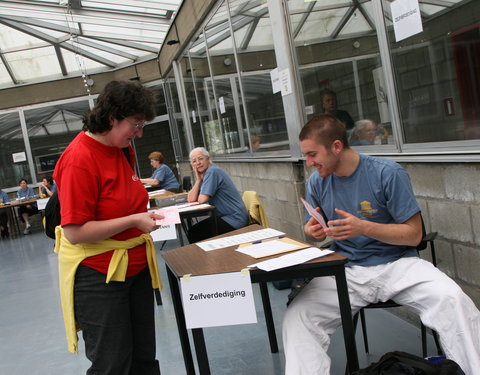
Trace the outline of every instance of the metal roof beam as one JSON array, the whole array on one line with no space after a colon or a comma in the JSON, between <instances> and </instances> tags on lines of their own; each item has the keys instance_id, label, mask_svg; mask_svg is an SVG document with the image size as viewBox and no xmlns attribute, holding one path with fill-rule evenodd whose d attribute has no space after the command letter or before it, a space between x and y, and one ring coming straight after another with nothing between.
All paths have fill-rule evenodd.
<instances>
[{"instance_id":1,"label":"metal roof beam","mask_svg":"<svg viewBox=\"0 0 480 375\"><path fill-rule=\"evenodd\" d=\"M2 61L8 74L9 74L10 78L14 84L18 84L19 82L15 76L15 75L12 70L9 63L2 52L0 47L0 58Z\"/></svg>"}]
</instances>

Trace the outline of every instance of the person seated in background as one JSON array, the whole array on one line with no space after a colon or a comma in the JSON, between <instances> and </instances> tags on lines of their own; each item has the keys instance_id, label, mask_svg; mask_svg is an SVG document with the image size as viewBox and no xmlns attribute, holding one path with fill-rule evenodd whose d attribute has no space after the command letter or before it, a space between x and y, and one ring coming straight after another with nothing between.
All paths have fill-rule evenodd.
<instances>
[{"instance_id":1,"label":"person seated in background","mask_svg":"<svg viewBox=\"0 0 480 375\"><path fill-rule=\"evenodd\" d=\"M30 229L31 225L29 221L30 216L39 213L38 208L36 203L30 203L32 204L22 205L18 207L18 214L22 220L25 224L24 234L26 235L30 233ZM20 188L17 192L17 198L23 198L27 199L32 198L35 196L34 190L30 187L28 187L28 183L26 179L22 178L19 182Z\"/></svg>"},{"instance_id":2,"label":"person seated in background","mask_svg":"<svg viewBox=\"0 0 480 375\"><path fill-rule=\"evenodd\" d=\"M320 95L323 113L332 115L342 122L345 126L348 131L354 127L354 122L350 114L346 111L337 109L337 97L335 92L329 89L324 89L326 90L321 91Z\"/></svg>"},{"instance_id":3,"label":"person seated in background","mask_svg":"<svg viewBox=\"0 0 480 375\"><path fill-rule=\"evenodd\" d=\"M371 145L375 143L375 139L377 135L377 126L375 122L371 120L367 119L363 119L355 122L355 127L350 131L349 142L350 146L363 145Z\"/></svg>"},{"instance_id":4,"label":"person seated in background","mask_svg":"<svg viewBox=\"0 0 480 375\"><path fill-rule=\"evenodd\" d=\"M6 210L5 209L1 209L1 206L10 200L9 199L7 193L0 189L0 221L1 238L8 238L9 236L8 223L8 215Z\"/></svg>"},{"instance_id":5,"label":"person seated in background","mask_svg":"<svg viewBox=\"0 0 480 375\"><path fill-rule=\"evenodd\" d=\"M190 160L196 179L194 184L188 195L188 202L208 203L216 207L215 213L217 218L218 234L222 234L248 225L248 216L245 206L239 193L232 181L225 171L212 163L208 151L202 147L194 148L190 153ZM194 225L189 231L188 236L191 243L200 241L215 235L213 218L209 217Z\"/></svg>"},{"instance_id":6,"label":"person seated in background","mask_svg":"<svg viewBox=\"0 0 480 375\"><path fill-rule=\"evenodd\" d=\"M39 197L45 198L47 197L51 197L53 194L57 189L52 176L49 175L44 177L39 185L38 192Z\"/></svg>"},{"instance_id":7,"label":"person seated in background","mask_svg":"<svg viewBox=\"0 0 480 375\"><path fill-rule=\"evenodd\" d=\"M256 152L260 149L261 141L260 137L256 135L253 135L251 136L252 152Z\"/></svg>"},{"instance_id":8,"label":"person seated in background","mask_svg":"<svg viewBox=\"0 0 480 375\"><path fill-rule=\"evenodd\" d=\"M155 170L150 178L145 178L141 179L142 183L150 185L159 189L163 189L169 192L176 193L180 185L175 176L172 170L165 164L163 164L164 158L163 154L159 151L150 153L148 157L151 165Z\"/></svg>"}]
</instances>

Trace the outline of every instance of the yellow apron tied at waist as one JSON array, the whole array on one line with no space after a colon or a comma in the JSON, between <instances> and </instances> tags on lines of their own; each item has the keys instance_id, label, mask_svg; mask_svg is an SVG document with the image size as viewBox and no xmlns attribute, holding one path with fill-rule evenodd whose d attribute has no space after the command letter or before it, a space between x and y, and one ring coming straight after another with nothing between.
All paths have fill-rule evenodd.
<instances>
[{"instance_id":1,"label":"yellow apron tied at waist","mask_svg":"<svg viewBox=\"0 0 480 375\"><path fill-rule=\"evenodd\" d=\"M71 244L64 235L63 230L61 226L57 226L55 232L55 247L54 252L59 255L59 285L61 302L67 338L68 350L73 353L77 352L78 348L78 342L77 331L80 330L76 323L74 315L74 284L76 271L79 265L85 258L101 254L109 251L114 250L109 266L106 278L106 283L113 281L125 281L126 274L128 266L128 249L138 246L145 243L147 260L153 287L155 289L163 289L159 275L155 248L150 234L145 234L123 241L109 239L92 243Z\"/></svg>"}]
</instances>

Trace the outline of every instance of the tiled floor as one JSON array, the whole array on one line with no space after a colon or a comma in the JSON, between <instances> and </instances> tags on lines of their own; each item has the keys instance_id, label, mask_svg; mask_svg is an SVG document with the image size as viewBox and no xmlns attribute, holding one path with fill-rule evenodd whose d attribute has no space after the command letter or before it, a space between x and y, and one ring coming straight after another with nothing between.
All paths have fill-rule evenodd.
<instances>
[{"instance_id":1,"label":"tiled floor","mask_svg":"<svg viewBox=\"0 0 480 375\"><path fill-rule=\"evenodd\" d=\"M0 241L0 375L84 375L89 364L84 355L82 341L78 355L70 354L67 350L58 295L57 256L52 252L54 242L37 229L31 235ZM285 308L287 290L279 291L270 287L270 292L280 348L280 353L270 354L258 287L254 285L259 324L204 329L212 374L279 375L284 373L284 358L281 340L281 322ZM419 329L382 310L367 312L371 355L367 358L363 351L361 332L357 336L358 348L361 367L365 366L369 360L377 360L383 353L394 350L401 350L420 355L421 349ZM156 308L157 357L160 362L162 375L181 375L185 372L170 294L167 285L162 293L163 305ZM330 352L332 359L332 374L343 375L345 370L345 357L341 329L332 338ZM164 263L159 255L161 277L168 285ZM178 247L178 241L168 241L163 250ZM434 345L430 337L429 348L433 351Z\"/></svg>"}]
</instances>

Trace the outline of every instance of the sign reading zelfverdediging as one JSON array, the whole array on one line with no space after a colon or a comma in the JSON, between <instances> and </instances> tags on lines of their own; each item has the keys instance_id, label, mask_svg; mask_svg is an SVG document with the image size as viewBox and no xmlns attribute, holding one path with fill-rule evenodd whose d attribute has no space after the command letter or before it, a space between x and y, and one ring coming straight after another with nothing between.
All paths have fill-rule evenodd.
<instances>
[{"instance_id":1,"label":"sign reading zelfverdediging","mask_svg":"<svg viewBox=\"0 0 480 375\"><path fill-rule=\"evenodd\" d=\"M187 329L242 324L256 323L257 321L250 275L247 269L239 272L214 275L196 276L185 276L181 278L181 291Z\"/></svg>"}]
</instances>

